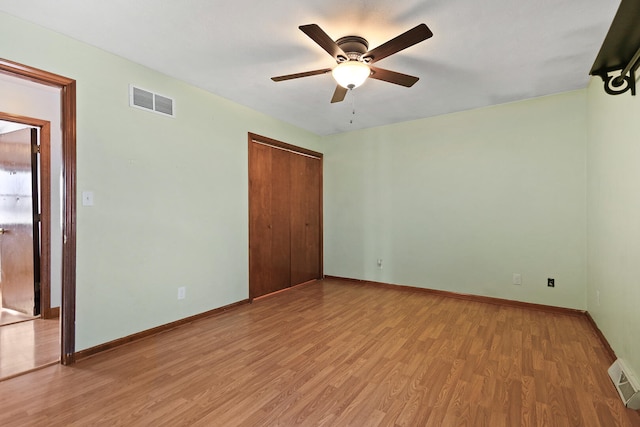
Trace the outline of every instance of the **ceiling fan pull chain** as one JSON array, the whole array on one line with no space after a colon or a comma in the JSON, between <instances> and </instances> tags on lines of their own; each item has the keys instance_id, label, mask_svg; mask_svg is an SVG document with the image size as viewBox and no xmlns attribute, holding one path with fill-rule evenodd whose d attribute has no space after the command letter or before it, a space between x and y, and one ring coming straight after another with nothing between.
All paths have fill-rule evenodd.
<instances>
[{"instance_id":1,"label":"ceiling fan pull chain","mask_svg":"<svg viewBox=\"0 0 640 427\"><path fill-rule=\"evenodd\" d=\"M356 112L355 105L355 94L353 93L353 89L350 89L349 91L351 95L352 107L352 117L350 121L350 124L353 124L353 120L355 116Z\"/></svg>"}]
</instances>

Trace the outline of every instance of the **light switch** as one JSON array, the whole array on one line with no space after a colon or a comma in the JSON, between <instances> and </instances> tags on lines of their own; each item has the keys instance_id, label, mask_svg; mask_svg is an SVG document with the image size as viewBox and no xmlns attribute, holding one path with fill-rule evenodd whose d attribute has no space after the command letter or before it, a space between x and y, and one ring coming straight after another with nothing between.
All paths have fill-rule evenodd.
<instances>
[{"instance_id":1,"label":"light switch","mask_svg":"<svg viewBox=\"0 0 640 427\"><path fill-rule=\"evenodd\" d=\"M513 273L513 284L516 285L522 285L522 279L521 274L517 273Z\"/></svg>"},{"instance_id":2,"label":"light switch","mask_svg":"<svg viewBox=\"0 0 640 427\"><path fill-rule=\"evenodd\" d=\"M82 205L85 206L93 206L94 204L94 195L92 191L83 191L82 194Z\"/></svg>"}]
</instances>

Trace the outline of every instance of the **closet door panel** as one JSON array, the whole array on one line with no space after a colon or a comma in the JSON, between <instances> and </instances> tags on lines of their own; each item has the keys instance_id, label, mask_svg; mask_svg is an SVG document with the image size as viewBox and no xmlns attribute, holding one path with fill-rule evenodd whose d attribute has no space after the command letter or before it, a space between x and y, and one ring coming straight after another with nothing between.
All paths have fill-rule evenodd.
<instances>
[{"instance_id":1,"label":"closet door panel","mask_svg":"<svg viewBox=\"0 0 640 427\"><path fill-rule=\"evenodd\" d=\"M273 291L283 289L290 286L290 264L291 252L290 241L291 237L290 226L290 214L289 209L291 197L290 192L290 174L289 170L290 158L290 153L282 150L272 148L272 177L271 212L272 255L271 260Z\"/></svg>"},{"instance_id":2,"label":"closet door panel","mask_svg":"<svg viewBox=\"0 0 640 427\"><path fill-rule=\"evenodd\" d=\"M291 286L320 278L321 272L321 190L321 159L291 153Z\"/></svg>"},{"instance_id":3,"label":"closet door panel","mask_svg":"<svg viewBox=\"0 0 640 427\"><path fill-rule=\"evenodd\" d=\"M260 144L250 144L249 155L250 178L249 187L249 233L250 299L288 287L290 282L290 273L289 264L290 252L289 197L289 165L288 153Z\"/></svg>"}]
</instances>

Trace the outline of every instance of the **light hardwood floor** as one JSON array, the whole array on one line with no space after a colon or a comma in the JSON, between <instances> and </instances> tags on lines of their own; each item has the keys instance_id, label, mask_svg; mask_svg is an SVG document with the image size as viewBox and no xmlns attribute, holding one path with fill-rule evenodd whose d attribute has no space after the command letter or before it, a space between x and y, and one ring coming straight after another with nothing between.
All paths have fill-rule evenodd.
<instances>
[{"instance_id":1,"label":"light hardwood floor","mask_svg":"<svg viewBox=\"0 0 640 427\"><path fill-rule=\"evenodd\" d=\"M38 316L30 316L10 309L0 308L0 326L21 322L27 320L32 320Z\"/></svg>"},{"instance_id":2,"label":"light hardwood floor","mask_svg":"<svg viewBox=\"0 0 640 427\"><path fill-rule=\"evenodd\" d=\"M39 318L0 326L0 380L12 377L21 373L30 371L39 367L54 363L60 359L61 347L59 333L59 319L50 319L44 320Z\"/></svg>"},{"instance_id":3,"label":"light hardwood floor","mask_svg":"<svg viewBox=\"0 0 640 427\"><path fill-rule=\"evenodd\" d=\"M326 280L276 295L94 356L69 367L53 366L0 383L0 426L122 425L271 426L275 425L384 426L639 426L640 414L624 408L606 374L609 358L588 321L583 317L489 304L334 280Z\"/></svg>"}]
</instances>

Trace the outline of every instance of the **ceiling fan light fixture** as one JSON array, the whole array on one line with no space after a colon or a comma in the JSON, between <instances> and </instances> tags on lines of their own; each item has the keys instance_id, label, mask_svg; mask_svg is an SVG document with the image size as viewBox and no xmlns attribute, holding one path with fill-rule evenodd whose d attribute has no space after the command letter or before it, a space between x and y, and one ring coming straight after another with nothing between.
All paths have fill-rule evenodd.
<instances>
[{"instance_id":1,"label":"ceiling fan light fixture","mask_svg":"<svg viewBox=\"0 0 640 427\"><path fill-rule=\"evenodd\" d=\"M332 70L332 74L337 83L344 88L351 89L358 87L364 83L371 73L369 66L357 60L350 60L339 64Z\"/></svg>"}]
</instances>

